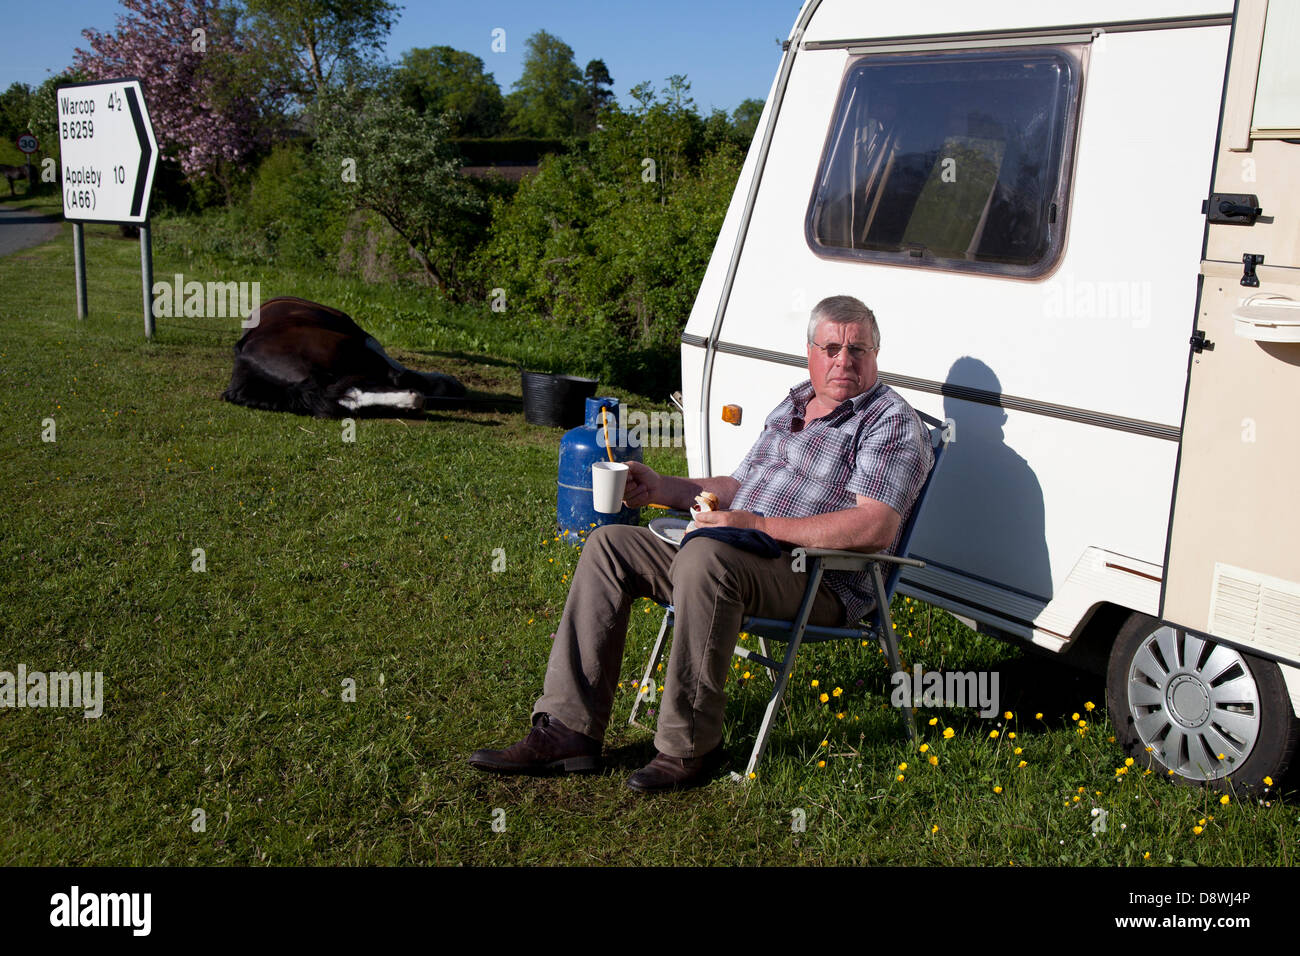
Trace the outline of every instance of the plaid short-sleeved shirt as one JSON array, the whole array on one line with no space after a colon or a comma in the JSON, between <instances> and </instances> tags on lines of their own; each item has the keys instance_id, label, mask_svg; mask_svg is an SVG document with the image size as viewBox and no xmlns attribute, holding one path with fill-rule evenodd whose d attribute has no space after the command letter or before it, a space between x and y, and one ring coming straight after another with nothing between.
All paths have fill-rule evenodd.
<instances>
[{"instance_id":1,"label":"plaid short-sleeved shirt","mask_svg":"<svg viewBox=\"0 0 1300 956\"><path fill-rule=\"evenodd\" d=\"M928 433L913 408L882 381L860 396L842 402L832 413L804 424L805 407L815 394L810 379L791 389L788 397L767 417L762 434L732 475L741 484L730 506L768 516L798 518L857 507L857 494L882 502L900 514L900 533L934 461ZM846 608L845 623L856 623L872 604L868 572L826 571L824 582ZM897 535L889 550L898 544Z\"/></svg>"}]
</instances>

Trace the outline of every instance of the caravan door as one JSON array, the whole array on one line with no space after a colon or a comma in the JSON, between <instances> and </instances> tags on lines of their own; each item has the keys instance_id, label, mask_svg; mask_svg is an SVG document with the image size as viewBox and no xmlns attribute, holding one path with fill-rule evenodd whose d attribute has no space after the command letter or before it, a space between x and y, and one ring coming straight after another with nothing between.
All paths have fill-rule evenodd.
<instances>
[{"instance_id":1,"label":"caravan door","mask_svg":"<svg viewBox=\"0 0 1300 956\"><path fill-rule=\"evenodd\" d=\"M1293 52L1300 44L1300 6L1275 0L1240 0L1235 23L1210 197L1206 205L1207 225L1159 615L1180 643L1188 633L1210 636L1263 658L1294 663L1300 660L1300 498L1296 488L1300 462L1300 142L1300 70ZM1201 661L1182 664L1201 668L1205 687L1187 685L1186 706L1203 690L1214 696L1217 677L1206 659L1212 647L1192 637ZM1299 692L1294 671L1288 675L1293 699ZM1256 722L1268 702L1254 703Z\"/></svg>"}]
</instances>

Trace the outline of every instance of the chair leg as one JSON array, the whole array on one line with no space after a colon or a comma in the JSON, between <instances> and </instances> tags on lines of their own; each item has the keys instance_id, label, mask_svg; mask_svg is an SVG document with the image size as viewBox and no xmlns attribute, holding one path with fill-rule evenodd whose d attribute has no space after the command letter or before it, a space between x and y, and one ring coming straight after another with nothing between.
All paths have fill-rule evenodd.
<instances>
[{"instance_id":1,"label":"chair leg","mask_svg":"<svg viewBox=\"0 0 1300 956\"><path fill-rule=\"evenodd\" d=\"M661 658L668 630L672 625L673 613L672 609L666 609L661 624L659 631L643 676L638 686L637 694L632 708L629 720L629 725L636 725L638 711L643 700L653 699L654 678L655 668ZM647 686L651 689L646 691Z\"/></svg>"},{"instance_id":2,"label":"chair leg","mask_svg":"<svg viewBox=\"0 0 1300 956\"><path fill-rule=\"evenodd\" d=\"M809 571L809 582L787 646L780 673L776 678L752 752L744 772L743 780L748 781L764 754L772 726L782 703L785 690L794 665L797 651L802 641L822 575L821 559L815 559Z\"/></svg>"},{"instance_id":3,"label":"chair leg","mask_svg":"<svg viewBox=\"0 0 1300 956\"><path fill-rule=\"evenodd\" d=\"M891 676L902 671L901 660L883 579L878 562L872 562L872 577L876 595L876 615L877 627L884 643ZM916 736L912 702L908 701L901 709L903 729L908 740L914 740Z\"/></svg>"},{"instance_id":4,"label":"chair leg","mask_svg":"<svg viewBox=\"0 0 1300 956\"><path fill-rule=\"evenodd\" d=\"M769 649L766 638L759 636L759 645L760 653L765 657L771 659L771 655ZM776 681L776 673L771 667L764 667L769 677L769 680Z\"/></svg>"}]
</instances>

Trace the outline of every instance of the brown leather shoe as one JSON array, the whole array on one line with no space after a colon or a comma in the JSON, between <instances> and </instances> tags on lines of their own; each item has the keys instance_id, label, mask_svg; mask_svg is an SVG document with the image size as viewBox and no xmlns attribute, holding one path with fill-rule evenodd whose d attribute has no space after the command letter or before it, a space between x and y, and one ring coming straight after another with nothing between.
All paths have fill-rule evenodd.
<instances>
[{"instance_id":1,"label":"brown leather shoe","mask_svg":"<svg viewBox=\"0 0 1300 956\"><path fill-rule=\"evenodd\" d=\"M656 792L687 789L708 784L724 758L724 751L721 744L710 753L698 758L682 758L658 753L651 762L633 774L627 781L628 787L645 792Z\"/></svg>"},{"instance_id":2,"label":"brown leather shoe","mask_svg":"<svg viewBox=\"0 0 1300 956\"><path fill-rule=\"evenodd\" d=\"M586 772L598 770L600 765L601 742L570 729L557 719L542 712L535 717L533 727L524 739L503 750L479 749L469 759L469 764L477 769L506 774L540 774L552 772Z\"/></svg>"}]
</instances>

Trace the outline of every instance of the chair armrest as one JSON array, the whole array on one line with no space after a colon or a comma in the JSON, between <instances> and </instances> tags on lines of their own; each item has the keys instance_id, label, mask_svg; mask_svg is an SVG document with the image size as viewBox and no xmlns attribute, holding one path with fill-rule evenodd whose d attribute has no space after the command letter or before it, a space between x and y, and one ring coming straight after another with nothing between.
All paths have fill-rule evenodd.
<instances>
[{"instance_id":1,"label":"chair armrest","mask_svg":"<svg viewBox=\"0 0 1300 956\"><path fill-rule=\"evenodd\" d=\"M922 568L926 566L924 561L880 552L873 553L817 548L802 548L804 555L809 558L821 558L823 567L827 569L844 570L864 570L871 562L882 562L913 567Z\"/></svg>"}]
</instances>

